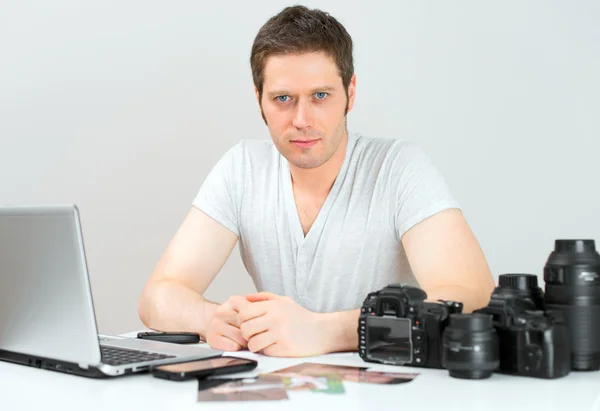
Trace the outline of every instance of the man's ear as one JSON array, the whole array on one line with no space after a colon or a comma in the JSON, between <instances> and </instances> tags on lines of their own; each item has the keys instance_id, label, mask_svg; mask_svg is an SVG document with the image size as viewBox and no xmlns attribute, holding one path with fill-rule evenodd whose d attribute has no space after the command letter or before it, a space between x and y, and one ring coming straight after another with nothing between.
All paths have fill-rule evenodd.
<instances>
[{"instance_id":1,"label":"man's ear","mask_svg":"<svg viewBox=\"0 0 600 411\"><path fill-rule=\"evenodd\" d=\"M356 74L353 74L350 83L348 87L348 105L347 112L351 111L354 103L356 90Z\"/></svg>"}]
</instances>

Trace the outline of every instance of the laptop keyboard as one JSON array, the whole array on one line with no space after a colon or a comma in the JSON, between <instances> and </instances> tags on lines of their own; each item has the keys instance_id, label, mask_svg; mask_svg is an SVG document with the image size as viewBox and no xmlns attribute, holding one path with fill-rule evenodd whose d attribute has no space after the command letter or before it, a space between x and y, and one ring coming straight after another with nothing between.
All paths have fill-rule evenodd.
<instances>
[{"instance_id":1,"label":"laptop keyboard","mask_svg":"<svg viewBox=\"0 0 600 411\"><path fill-rule=\"evenodd\" d=\"M101 345L101 360L104 364L116 366L134 363L171 358L175 358L175 356L144 351L120 348L104 346Z\"/></svg>"}]
</instances>

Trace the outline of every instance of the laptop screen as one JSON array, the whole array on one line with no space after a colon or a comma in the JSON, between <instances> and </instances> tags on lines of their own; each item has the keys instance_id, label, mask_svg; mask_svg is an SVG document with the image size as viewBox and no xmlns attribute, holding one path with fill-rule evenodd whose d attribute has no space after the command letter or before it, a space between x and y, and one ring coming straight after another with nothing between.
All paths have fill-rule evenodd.
<instances>
[{"instance_id":1,"label":"laptop screen","mask_svg":"<svg viewBox=\"0 0 600 411\"><path fill-rule=\"evenodd\" d=\"M77 363L94 365L100 363L100 352L78 213L76 206L66 206L0 207L0 349L18 353Z\"/></svg>"}]
</instances>

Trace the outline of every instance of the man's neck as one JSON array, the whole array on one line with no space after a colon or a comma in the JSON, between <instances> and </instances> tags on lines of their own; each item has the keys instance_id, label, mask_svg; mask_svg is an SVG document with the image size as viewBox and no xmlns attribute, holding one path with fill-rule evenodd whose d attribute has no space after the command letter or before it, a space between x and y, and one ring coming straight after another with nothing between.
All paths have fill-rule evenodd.
<instances>
[{"instance_id":1,"label":"man's neck","mask_svg":"<svg viewBox=\"0 0 600 411\"><path fill-rule=\"evenodd\" d=\"M345 131L339 146L335 153L325 163L318 167L311 169L298 168L291 164L289 164L292 180L292 184L294 188L304 192L310 192L318 195L327 196L337 177L344 162L348 140L348 132Z\"/></svg>"}]
</instances>

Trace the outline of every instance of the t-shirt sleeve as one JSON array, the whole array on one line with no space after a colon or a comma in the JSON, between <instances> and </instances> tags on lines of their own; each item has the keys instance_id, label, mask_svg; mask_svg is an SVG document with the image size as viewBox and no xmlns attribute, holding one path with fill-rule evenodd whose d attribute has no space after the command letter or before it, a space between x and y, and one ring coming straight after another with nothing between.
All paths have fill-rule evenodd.
<instances>
[{"instance_id":1,"label":"t-shirt sleeve","mask_svg":"<svg viewBox=\"0 0 600 411\"><path fill-rule=\"evenodd\" d=\"M211 170L202 185L193 202L194 206L225 227L234 233L239 236L239 202L241 197L240 192L243 186L239 169L242 165L242 159L243 155L241 142L226 152Z\"/></svg>"},{"instance_id":2,"label":"t-shirt sleeve","mask_svg":"<svg viewBox=\"0 0 600 411\"><path fill-rule=\"evenodd\" d=\"M427 154L419 147L413 143L407 143L403 142L396 155L395 162L395 168L397 173L396 210L396 228L399 240L411 228L420 222L442 211L453 208L460 209L460 205L453 197L445 179Z\"/></svg>"}]
</instances>

